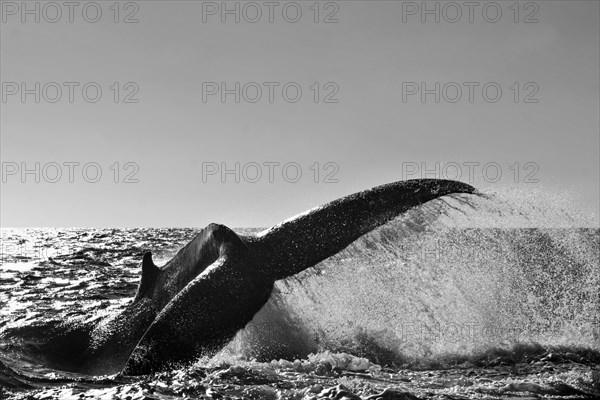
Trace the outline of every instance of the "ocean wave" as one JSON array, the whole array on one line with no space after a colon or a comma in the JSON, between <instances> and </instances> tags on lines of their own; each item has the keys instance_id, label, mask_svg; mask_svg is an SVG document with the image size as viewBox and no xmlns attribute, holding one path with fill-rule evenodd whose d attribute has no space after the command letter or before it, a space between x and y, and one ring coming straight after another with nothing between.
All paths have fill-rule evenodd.
<instances>
[{"instance_id":1,"label":"ocean wave","mask_svg":"<svg viewBox=\"0 0 600 400\"><path fill-rule=\"evenodd\" d=\"M517 197L512 193L496 193L468 202L455 198L430 202L365 235L337 255L293 277L277 282L272 299L216 358L203 361L202 377L190 393L201 392L210 374L236 367L253 371L262 368L300 374L306 383L317 374L376 374L388 371L469 368L477 370L535 363L597 365L600 346L600 256L600 230L594 223L551 198ZM37 229L2 229L2 266L0 270L0 342L5 363L0 364L0 383L18 391L42 378L41 388L47 386L48 374L89 384L86 379L44 367L43 357L35 354L51 321L78 321L110 315L123 309L134 294L140 277L139 262L144 251L153 251L156 259L166 261L196 233L197 229ZM110 378L82 391L91 396L94 389L105 395L116 388L121 392L129 385L144 394L146 384L162 382L163 376L128 383ZM587 394L595 391L590 367L586 370ZM191 381L197 370L191 367L179 373ZM525 387L503 381L506 393ZM304 384L302 396L322 393ZM239 234L248 234L258 229L238 229ZM541 386L536 389L538 394L552 393ZM264 388L267 397L277 393ZM60 391L51 389L51 398Z\"/></svg>"}]
</instances>

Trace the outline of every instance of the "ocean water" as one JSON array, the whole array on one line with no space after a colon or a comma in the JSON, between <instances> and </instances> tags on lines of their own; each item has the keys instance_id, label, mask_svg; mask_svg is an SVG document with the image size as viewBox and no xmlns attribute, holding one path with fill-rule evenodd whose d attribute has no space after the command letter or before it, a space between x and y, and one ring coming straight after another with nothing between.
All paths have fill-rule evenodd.
<instances>
[{"instance_id":1,"label":"ocean water","mask_svg":"<svg viewBox=\"0 0 600 400\"><path fill-rule=\"evenodd\" d=\"M187 367L143 377L88 376L51 369L39 349L49 326L66 320L99 318L122 310L134 296L140 277L140 261L145 251L152 251L156 265L162 265L196 234L199 229L62 229L54 228L2 229L0 280L0 397L49 399L54 398L267 398L271 399L360 398L578 398L600 396L600 233L597 216L584 215L572 209L568 198L533 192L504 191L480 197L458 196L435 200L414 209L356 241L344 251L291 278L277 282L271 300L237 336L215 358L202 358ZM241 234L251 234L259 228L235 229Z\"/></svg>"}]
</instances>

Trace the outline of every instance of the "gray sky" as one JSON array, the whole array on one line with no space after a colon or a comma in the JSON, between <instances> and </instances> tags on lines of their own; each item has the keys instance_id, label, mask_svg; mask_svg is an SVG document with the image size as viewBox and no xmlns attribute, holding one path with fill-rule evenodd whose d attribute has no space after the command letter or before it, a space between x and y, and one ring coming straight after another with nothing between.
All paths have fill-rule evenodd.
<instances>
[{"instance_id":1,"label":"gray sky","mask_svg":"<svg viewBox=\"0 0 600 400\"><path fill-rule=\"evenodd\" d=\"M555 192L564 190L574 193L577 207L589 213L600 208L599 75L599 1L544 1L520 3L517 17L511 2L479 2L469 22L469 9L461 5L462 17L441 2L439 24L431 14L421 23L421 2L363 1L321 2L316 24L313 1L273 2L273 22L269 22L269 8L257 1L263 15L255 24L244 20L255 18L257 10L240 1L240 23L234 23L235 15L209 14L222 2L142 1L121 4L117 24L112 1L98 1L103 16L94 24L95 8L82 1L73 10L73 23L65 6L55 24L56 9L39 2L40 23L29 13L22 22L21 2L2 2L1 47L1 153L3 173L1 200L1 226L203 226L212 221L234 226L268 226L323 202L386 182L425 176L422 166L451 165L427 176L455 178L458 164L463 180L483 188L514 186ZM203 175L203 170L225 163L231 169L240 162L240 183L231 175ZM234 102L234 95L206 94L223 82L230 90L240 81L240 103ZM440 81L440 102L435 103L434 95L407 94L412 87L433 89ZM34 173L21 175L23 167L33 170L40 165L39 184ZM295 19L296 3L303 12L296 23L285 21ZM92 104L96 85L103 91L97 102ZM126 95L135 92L136 103L124 103ZM291 103L298 86L303 91L300 100ZM465 82L474 82L472 103ZM258 163L263 175L252 184ZM138 23L122 23L130 12ZM262 97L252 104L258 86L262 88ZM73 103L65 82L73 82ZM268 182L269 162L273 165L273 182ZM498 22L492 22L498 8L503 12ZM303 176L293 183L298 165ZM31 93L22 98L22 82ZM88 96L85 100L81 88L88 83ZM269 84L273 89L273 102L268 101ZM61 166L62 177L56 178L56 165ZM97 166L103 174L94 184ZM75 172L70 183L68 162ZM63 94L55 103L57 85ZM500 170L503 177L495 182L495 171ZM329 15L339 22L322 22ZM454 102L458 86L463 95ZM281 91L287 82L287 101ZM474 179L467 176L471 164ZM34 10L36 2L26 2Z\"/></svg>"}]
</instances>

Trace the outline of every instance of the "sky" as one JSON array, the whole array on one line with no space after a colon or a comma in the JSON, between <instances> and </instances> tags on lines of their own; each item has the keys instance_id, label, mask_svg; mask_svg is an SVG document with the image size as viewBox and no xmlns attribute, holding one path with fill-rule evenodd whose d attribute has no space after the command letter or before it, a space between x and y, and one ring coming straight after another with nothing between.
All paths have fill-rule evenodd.
<instances>
[{"instance_id":1,"label":"sky","mask_svg":"<svg viewBox=\"0 0 600 400\"><path fill-rule=\"evenodd\" d=\"M594 1L497 2L477 2L471 10L461 2L344 1L248 2L139 1L115 3L111 1L75 2L71 9L61 3L1 1L0 76L1 85L0 138L2 169L0 221L1 227L201 227L213 221L235 227L265 227L327 201L380 184L410 178L456 178L484 189L513 187L574 195L573 206L588 214L600 210L600 87L600 2Z\"/></svg>"}]
</instances>

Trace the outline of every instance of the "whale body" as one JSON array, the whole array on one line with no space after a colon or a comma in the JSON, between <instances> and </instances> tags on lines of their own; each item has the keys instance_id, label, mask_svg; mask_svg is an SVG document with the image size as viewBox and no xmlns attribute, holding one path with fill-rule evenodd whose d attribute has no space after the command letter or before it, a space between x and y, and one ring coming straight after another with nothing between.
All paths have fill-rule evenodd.
<instances>
[{"instance_id":1,"label":"whale body","mask_svg":"<svg viewBox=\"0 0 600 400\"><path fill-rule=\"evenodd\" d=\"M291 218L255 235L241 236L221 224L211 224L202 230L168 262L161 269L155 265L149 252L145 254L141 263L142 275L136 295L131 303L118 314L63 333L55 342L70 343L73 366L68 369L91 374L119 373L126 375L140 375L155 372L192 361L202 355L212 355L224 347L254 316L269 300L275 281L294 275L320 262L342 250L364 234L390 221L411 208L445 195L461 193L476 193L472 186L458 181L431 179L416 179L382 185L338 199ZM55 344L54 351L61 346Z\"/></svg>"}]
</instances>

